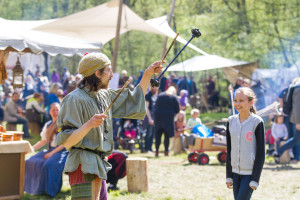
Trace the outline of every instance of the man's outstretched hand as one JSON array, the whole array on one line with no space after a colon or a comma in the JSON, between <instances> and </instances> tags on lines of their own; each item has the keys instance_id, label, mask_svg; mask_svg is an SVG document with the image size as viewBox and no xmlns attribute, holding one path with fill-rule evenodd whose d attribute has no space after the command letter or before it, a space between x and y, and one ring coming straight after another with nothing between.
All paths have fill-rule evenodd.
<instances>
[{"instance_id":1,"label":"man's outstretched hand","mask_svg":"<svg viewBox=\"0 0 300 200\"><path fill-rule=\"evenodd\" d=\"M162 63L164 63L167 61L160 62L162 61L157 61L153 63L145 70L145 74L152 76L153 75L157 73L161 73L162 71L162 67L163 69Z\"/></svg>"}]
</instances>

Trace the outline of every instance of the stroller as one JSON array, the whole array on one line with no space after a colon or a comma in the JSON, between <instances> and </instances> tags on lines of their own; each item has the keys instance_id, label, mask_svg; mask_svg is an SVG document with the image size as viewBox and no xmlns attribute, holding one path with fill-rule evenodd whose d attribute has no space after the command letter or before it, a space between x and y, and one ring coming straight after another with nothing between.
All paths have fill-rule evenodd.
<instances>
[{"instance_id":1,"label":"stroller","mask_svg":"<svg viewBox=\"0 0 300 200\"><path fill-rule=\"evenodd\" d=\"M140 148L142 153L144 150L143 137L144 139L145 132L142 127L142 122L141 120L133 119L119 119L119 125L118 130L116 134L116 138L118 139L117 146L120 144L121 145L123 149L129 149L132 154L135 147L135 143L139 145L139 150Z\"/></svg>"}]
</instances>

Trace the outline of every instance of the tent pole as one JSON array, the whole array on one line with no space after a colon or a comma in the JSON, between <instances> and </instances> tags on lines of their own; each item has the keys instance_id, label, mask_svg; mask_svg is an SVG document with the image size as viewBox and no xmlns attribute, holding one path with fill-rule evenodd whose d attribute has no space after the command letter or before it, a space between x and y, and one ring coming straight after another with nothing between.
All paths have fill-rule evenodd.
<instances>
[{"instance_id":1,"label":"tent pole","mask_svg":"<svg viewBox=\"0 0 300 200\"><path fill-rule=\"evenodd\" d=\"M295 64L298 74L298 76L300 76L300 72L296 61Z\"/></svg>"},{"instance_id":2,"label":"tent pole","mask_svg":"<svg viewBox=\"0 0 300 200\"><path fill-rule=\"evenodd\" d=\"M176 0L172 0L171 10L169 16L168 20L168 24L171 25L172 19L174 13L175 5ZM165 37L164 43L163 45L163 49L161 54L161 58L163 56L166 50L167 43L168 37Z\"/></svg>"},{"instance_id":3,"label":"tent pole","mask_svg":"<svg viewBox=\"0 0 300 200\"><path fill-rule=\"evenodd\" d=\"M120 32L121 21L122 11L123 0L119 0L119 7L118 18L116 32L115 40L115 44L113 54L112 71L115 72L116 72L117 61L118 51L119 42Z\"/></svg>"},{"instance_id":4,"label":"tent pole","mask_svg":"<svg viewBox=\"0 0 300 200\"><path fill-rule=\"evenodd\" d=\"M216 86L217 84L217 90L220 91L220 80L219 82L220 78L218 69L216 69L216 73L217 81Z\"/></svg>"}]
</instances>

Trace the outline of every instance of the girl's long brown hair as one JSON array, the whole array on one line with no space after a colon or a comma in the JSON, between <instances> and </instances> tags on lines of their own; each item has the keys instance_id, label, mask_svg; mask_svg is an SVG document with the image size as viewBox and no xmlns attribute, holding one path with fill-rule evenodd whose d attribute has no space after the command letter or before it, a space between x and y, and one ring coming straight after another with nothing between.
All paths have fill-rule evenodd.
<instances>
[{"instance_id":1,"label":"girl's long brown hair","mask_svg":"<svg viewBox=\"0 0 300 200\"><path fill-rule=\"evenodd\" d=\"M47 128L46 133L47 143L50 144L52 142L53 138L53 137L56 133L57 135L58 129L56 121L53 121L51 125ZM61 106L57 103L52 103L50 106L50 111L52 107L55 106Z\"/></svg>"}]
</instances>

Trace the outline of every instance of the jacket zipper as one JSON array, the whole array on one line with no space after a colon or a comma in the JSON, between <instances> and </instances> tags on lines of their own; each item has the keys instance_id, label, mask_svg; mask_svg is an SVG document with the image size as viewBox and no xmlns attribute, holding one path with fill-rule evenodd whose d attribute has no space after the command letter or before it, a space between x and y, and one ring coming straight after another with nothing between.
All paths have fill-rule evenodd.
<instances>
[{"instance_id":1,"label":"jacket zipper","mask_svg":"<svg viewBox=\"0 0 300 200\"><path fill-rule=\"evenodd\" d=\"M240 129L239 142L239 159L238 170L240 174L240 160L241 154L240 156L241 152L241 141L242 129L242 125L240 125Z\"/></svg>"}]
</instances>

